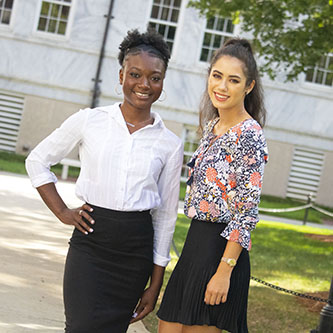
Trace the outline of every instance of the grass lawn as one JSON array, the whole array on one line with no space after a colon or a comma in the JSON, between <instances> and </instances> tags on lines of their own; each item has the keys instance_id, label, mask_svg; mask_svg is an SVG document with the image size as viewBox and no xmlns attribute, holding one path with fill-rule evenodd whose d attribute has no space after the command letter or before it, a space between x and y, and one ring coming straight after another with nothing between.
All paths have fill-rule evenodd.
<instances>
[{"instance_id":1,"label":"grass lawn","mask_svg":"<svg viewBox=\"0 0 333 333\"><path fill-rule=\"evenodd\" d=\"M332 275L333 259L333 250L332 243L319 241L309 238L307 234L333 235L333 230L322 229L305 226L297 226L275 222L261 221L252 235L253 247L250 253L251 261L251 275L282 287L304 293L325 292L329 290ZM319 312L311 312L299 302L300 298L271 289L251 280L249 297L248 320L249 332L254 333L292 332L293 333L308 332L317 326L319 318ZM177 249L180 251L183 245L189 225L189 220L183 215L179 215L174 238ZM156 310L144 319L144 323L151 333L157 332ZM172 260L167 268L162 291L162 295L172 270L177 262L177 256L172 249ZM160 298L156 307L158 310Z\"/></svg>"}]
</instances>

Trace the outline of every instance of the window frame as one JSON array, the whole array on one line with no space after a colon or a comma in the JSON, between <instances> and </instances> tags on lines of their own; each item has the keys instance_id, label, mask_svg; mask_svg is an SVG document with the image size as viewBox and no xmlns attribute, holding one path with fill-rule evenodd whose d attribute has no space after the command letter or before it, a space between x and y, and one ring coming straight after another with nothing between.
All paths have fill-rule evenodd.
<instances>
[{"instance_id":1,"label":"window frame","mask_svg":"<svg viewBox=\"0 0 333 333\"><path fill-rule=\"evenodd\" d=\"M317 86L315 87L320 87L323 89L332 89L333 87L333 79L331 85L327 85L323 83L321 83L315 82L315 81L317 77L318 69L322 72L326 73L332 73L333 75L333 70L329 70L328 67L319 67L317 62L313 67L314 72L313 74L312 81L308 81L307 78L307 76L308 72L305 72L304 75L304 83L307 85L311 85L312 87ZM330 61L333 61L333 53L328 53L330 54L324 55L325 59L326 65L329 60L327 59L331 58L332 60ZM324 77L322 80L323 81Z\"/></svg>"},{"instance_id":2,"label":"window frame","mask_svg":"<svg viewBox=\"0 0 333 333\"><path fill-rule=\"evenodd\" d=\"M180 21L181 23L183 19L183 15L182 15L186 0L180 0L181 4L179 8L179 12L178 16L177 23L170 21L166 21L159 19L153 18L151 17L152 11L154 4L154 0L151 0L150 3L149 10L147 18L147 26L151 23L160 24L168 26L172 26L176 29L173 41L172 43L171 58L173 58L176 53L177 46L178 44L177 42L178 38L179 30L181 26ZM167 40L166 37L163 36L164 40L168 41ZM169 8L173 8L175 7L171 7ZM160 0L163 1L165 0Z\"/></svg>"},{"instance_id":3,"label":"window frame","mask_svg":"<svg viewBox=\"0 0 333 333\"><path fill-rule=\"evenodd\" d=\"M210 60L211 58L206 61L201 60L201 56L203 48L204 45L203 45L206 33L210 33L214 35L217 35L225 37L231 37L231 38L236 36L236 33L235 33L237 25L233 25L233 33L229 33L227 32L210 29L207 28L208 20L205 18L204 20L202 32L201 37L201 41L199 51L197 57L199 63L202 64L206 65L210 63ZM216 17L231 21L231 20L232 19L223 17L215 16ZM222 45L221 43L220 47ZM213 53L215 50L212 52Z\"/></svg>"},{"instance_id":4,"label":"window frame","mask_svg":"<svg viewBox=\"0 0 333 333\"><path fill-rule=\"evenodd\" d=\"M9 24L3 23L0 20L0 29L3 30L12 30L14 18L15 17L15 13L17 5L17 0L13 0L13 5L11 9L11 12Z\"/></svg>"},{"instance_id":5,"label":"window frame","mask_svg":"<svg viewBox=\"0 0 333 333\"><path fill-rule=\"evenodd\" d=\"M46 2L50 2L48 3L63 5L64 3L63 1L57 0L39 0L39 3L36 9L36 13L33 32L34 30L34 35L38 37L56 40L68 40L70 35L73 22L74 18L74 13L76 5L77 0L71 0L71 2L69 6L70 8L69 16L68 17L66 29L66 33L63 35L57 33L53 33L45 31L42 31L38 30L38 25L39 23L41 10L43 1Z\"/></svg>"}]
</instances>

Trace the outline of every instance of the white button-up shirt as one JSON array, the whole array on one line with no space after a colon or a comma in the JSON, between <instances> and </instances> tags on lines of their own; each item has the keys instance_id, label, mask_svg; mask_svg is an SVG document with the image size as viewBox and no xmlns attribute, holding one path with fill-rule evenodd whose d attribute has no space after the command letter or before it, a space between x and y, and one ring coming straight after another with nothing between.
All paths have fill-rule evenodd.
<instances>
[{"instance_id":1,"label":"white button-up shirt","mask_svg":"<svg viewBox=\"0 0 333 333\"><path fill-rule=\"evenodd\" d=\"M130 135L120 109L120 102L110 106L81 110L70 117L57 129L41 142L29 155L26 160L26 168L34 188L57 180L56 176L50 171L50 166L55 165L69 153L75 145L79 144L81 171L76 183L76 194L79 199L97 206L122 211L134 211L151 210L154 230L154 263L165 267L170 260L169 252L177 216L180 178L180 174L183 158L183 146L181 140L174 134L166 128L158 114L152 113L154 123L138 130Z\"/></svg>"}]
</instances>

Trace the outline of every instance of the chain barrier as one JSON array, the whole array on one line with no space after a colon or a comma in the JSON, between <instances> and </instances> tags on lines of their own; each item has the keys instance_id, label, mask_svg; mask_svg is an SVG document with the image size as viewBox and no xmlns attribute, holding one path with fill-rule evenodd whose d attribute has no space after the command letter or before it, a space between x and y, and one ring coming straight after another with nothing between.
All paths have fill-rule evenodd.
<instances>
[{"instance_id":1,"label":"chain barrier","mask_svg":"<svg viewBox=\"0 0 333 333\"><path fill-rule=\"evenodd\" d=\"M255 281L269 287L273 289L297 296L299 297L306 298L317 301L327 303L329 302L329 299L325 299L318 297L313 296L306 294L301 293L284 288L278 286L267 282L255 277L251 276L250 278Z\"/></svg>"}]
</instances>

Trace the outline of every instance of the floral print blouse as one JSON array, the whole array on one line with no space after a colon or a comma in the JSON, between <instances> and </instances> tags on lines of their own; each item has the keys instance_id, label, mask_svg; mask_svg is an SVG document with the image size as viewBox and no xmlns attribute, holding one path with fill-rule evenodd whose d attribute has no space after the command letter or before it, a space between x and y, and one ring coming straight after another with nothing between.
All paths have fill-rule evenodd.
<instances>
[{"instance_id":1,"label":"floral print blouse","mask_svg":"<svg viewBox=\"0 0 333 333\"><path fill-rule=\"evenodd\" d=\"M206 125L198 148L193 155L189 163L189 177L184 206L184 212L188 217L208 222L227 223L227 227L222 231L221 236L231 241L237 242L247 250L251 250L251 240L250 233L255 227L258 221L258 204L259 204L265 163L268 161L268 152L266 143L261 126L253 119L247 119L229 129L225 134L218 136L214 135L213 128L220 118L216 118Z\"/></svg>"}]
</instances>

